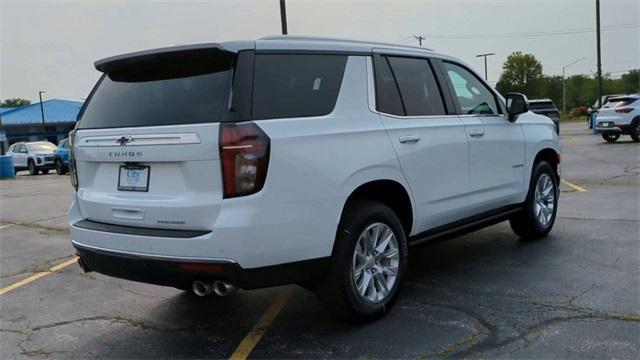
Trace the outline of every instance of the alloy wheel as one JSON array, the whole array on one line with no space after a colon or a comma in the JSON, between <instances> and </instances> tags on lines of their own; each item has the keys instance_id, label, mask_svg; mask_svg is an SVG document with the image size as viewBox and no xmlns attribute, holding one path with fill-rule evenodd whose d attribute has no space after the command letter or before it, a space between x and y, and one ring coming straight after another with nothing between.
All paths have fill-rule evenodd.
<instances>
[{"instance_id":1,"label":"alloy wheel","mask_svg":"<svg viewBox=\"0 0 640 360\"><path fill-rule=\"evenodd\" d=\"M538 222L545 227L549 224L552 218L555 206L556 191L555 186L551 178L548 174L544 173L538 179L536 186L535 192L534 213Z\"/></svg>"},{"instance_id":2,"label":"alloy wheel","mask_svg":"<svg viewBox=\"0 0 640 360\"><path fill-rule=\"evenodd\" d=\"M358 294L363 300L373 303L378 303L384 301L391 293L396 283L397 279L400 262L400 257L397 238L389 226L383 223L375 223L370 225L361 233L355 246L352 264L352 270L353 280Z\"/></svg>"}]
</instances>

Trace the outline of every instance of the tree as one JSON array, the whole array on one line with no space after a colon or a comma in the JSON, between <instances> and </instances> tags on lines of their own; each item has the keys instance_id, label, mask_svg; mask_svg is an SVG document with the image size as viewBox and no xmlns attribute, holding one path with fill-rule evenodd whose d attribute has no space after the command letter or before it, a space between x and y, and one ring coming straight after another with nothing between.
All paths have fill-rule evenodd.
<instances>
[{"instance_id":1,"label":"tree","mask_svg":"<svg viewBox=\"0 0 640 360\"><path fill-rule=\"evenodd\" d=\"M521 92L531 98L540 97L539 90L541 86L542 70L542 64L531 54L524 54L518 51L513 53L507 57L507 59L503 65L503 71L496 86L497 90L504 94L508 92Z\"/></svg>"},{"instance_id":2,"label":"tree","mask_svg":"<svg viewBox=\"0 0 640 360\"><path fill-rule=\"evenodd\" d=\"M21 106L28 105L31 103L29 100L17 98L13 98L15 99L7 99L3 101L0 103L0 107L17 107Z\"/></svg>"},{"instance_id":3,"label":"tree","mask_svg":"<svg viewBox=\"0 0 640 360\"><path fill-rule=\"evenodd\" d=\"M631 70L627 73L622 75L620 80L622 84L623 91L621 92L628 93L635 93L640 92L640 69L634 69L636 70Z\"/></svg>"}]
</instances>

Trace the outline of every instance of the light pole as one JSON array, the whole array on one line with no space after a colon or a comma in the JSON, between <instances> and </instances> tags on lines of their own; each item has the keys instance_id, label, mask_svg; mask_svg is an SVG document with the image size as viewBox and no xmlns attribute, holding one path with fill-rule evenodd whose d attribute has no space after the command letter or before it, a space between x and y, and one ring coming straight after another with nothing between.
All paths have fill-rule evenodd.
<instances>
[{"instance_id":1,"label":"light pole","mask_svg":"<svg viewBox=\"0 0 640 360\"><path fill-rule=\"evenodd\" d=\"M563 114L566 115L566 94L565 73L565 69L581 61L586 60L586 58L579 58L581 59L577 59L570 63L562 67L562 102Z\"/></svg>"},{"instance_id":2,"label":"light pole","mask_svg":"<svg viewBox=\"0 0 640 360\"><path fill-rule=\"evenodd\" d=\"M487 57L490 56L495 55L495 53L486 53L484 54L479 54L475 56L478 57L483 57L484 59L485 80L488 81L487 68Z\"/></svg>"},{"instance_id":3,"label":"light pole","mask_svg":"<svg viewBox=\"0 0 640 360\"><path fill-rule=\"evenodd\" d=\"M43 129L43 133L46 141L46 135L45 120L43 107L42 94L46 92L47 91L39 91L40 106L41 112L41 116Z\"/></svg>"},{"instance_id":4,"label":"light pole","mask_svg":"<svg viewBox=\"0 0 640 360\"><path fill-rule=\"evenodd\" d=\"M287 36L288 32L287 26L286 11L286 7L285 0L280 0L280 8L281 22L282 34Z\"/></svg>"}]
</instances>

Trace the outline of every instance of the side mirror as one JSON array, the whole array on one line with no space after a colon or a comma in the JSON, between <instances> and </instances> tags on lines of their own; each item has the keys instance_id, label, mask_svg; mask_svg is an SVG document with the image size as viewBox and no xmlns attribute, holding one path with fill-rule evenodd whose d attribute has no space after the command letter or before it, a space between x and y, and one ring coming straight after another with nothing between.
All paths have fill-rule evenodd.
<instances>
[{"instance_id":1,"label":"side mirror","mask_svg":"<svg viewBox=\"0 0 640 360\"><path fill-rule=\"evenodd\" d=\"M509 121L514 122L517 118L519 114L526 113L529 108L528 100L526 96L522 94L518 93L507 93L506 96L506 107L508 115Z\"/></svg>"}]
</instances>

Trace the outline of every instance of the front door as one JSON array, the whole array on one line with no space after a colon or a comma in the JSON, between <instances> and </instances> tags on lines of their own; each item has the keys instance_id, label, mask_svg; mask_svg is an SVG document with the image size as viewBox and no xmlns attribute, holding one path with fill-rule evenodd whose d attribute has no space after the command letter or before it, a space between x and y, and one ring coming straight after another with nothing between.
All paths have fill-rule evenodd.
<instances>
[{"instance_id":1,"label":"front door","mask_svg":"<svg viewBox=\"0 0 640 360\"><path fill-rule=\"evenodd\" d=\"M524 160L525 148L524 135L520 125L509 121L493 91L475 74L461 65L446 61L442 64L457 104L460 118L464 124L469 143L470 207L477 213L491 210L517 202L522 193L524 185Z\"/></svg>"}]
</instances>

